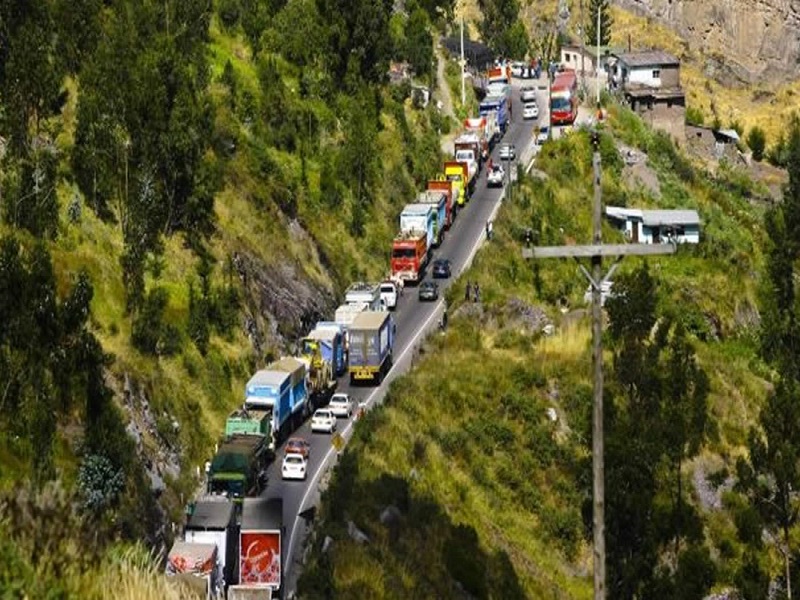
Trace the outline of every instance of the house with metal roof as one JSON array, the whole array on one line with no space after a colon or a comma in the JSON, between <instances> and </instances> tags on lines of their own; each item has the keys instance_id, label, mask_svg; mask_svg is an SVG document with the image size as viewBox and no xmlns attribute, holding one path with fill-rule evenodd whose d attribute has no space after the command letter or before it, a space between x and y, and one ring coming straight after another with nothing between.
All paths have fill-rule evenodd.
<instances>
[{"instance_id":1,"label":"house with metal roof","mask_svg":"<svg viewBox=\"0 0 800 600\"><path fill-rule=\"evenodd\" d=\"M649 50L647 51L625 52L615 54L609 64L611 76L611 88L620 92L633 111L654 128L666 131L681 145L685 139L685 94L680 81L680 60L663 50Z\"/></svg>"},{"instance_id":2,"label":"house with metal roof","mask_svg":"<svg viewBox=\"0 0 800 600\"><path fill-rule=\"evenodd\" d=\"M700 218L697 211L690 209L668 210L652 210L607 206L605 210L606 216L613 225L623 232L626 238L635 243L653 244L664 243L684 243L697 244L700 240Z\"/></svg>"}]
</instances>

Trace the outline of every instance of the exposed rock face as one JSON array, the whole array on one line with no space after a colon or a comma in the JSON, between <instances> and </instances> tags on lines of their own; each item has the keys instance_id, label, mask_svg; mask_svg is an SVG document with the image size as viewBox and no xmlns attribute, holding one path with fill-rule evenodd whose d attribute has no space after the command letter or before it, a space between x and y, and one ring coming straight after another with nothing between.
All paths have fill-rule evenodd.
<instances>
[{"instance_id":1,"label":"exposed rock face","mask_svg":"<svg viewBox=\"0 0 800 600\"><path fill-rule=\"evenodd\" d=\"M779 83L797 78L800 55L800 0L723 0L719 2L671 0L619 0L619 6L640 15L650 17L673 29L687 41L689 48L704 60L706 74L725 84Z\"/></svg>"}]
</instances>

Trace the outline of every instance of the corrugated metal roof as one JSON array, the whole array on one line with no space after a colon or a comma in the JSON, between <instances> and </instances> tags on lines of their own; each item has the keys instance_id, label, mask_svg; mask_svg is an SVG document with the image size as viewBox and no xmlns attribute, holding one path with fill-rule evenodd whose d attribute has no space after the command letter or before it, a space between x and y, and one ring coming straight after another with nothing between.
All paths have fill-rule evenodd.
<instances>
[{"instance_id":1,"label":"corrugated metal roof","mask_svg":"<svg viewBox=\"0 0 800 600\"><path fill-rule=\"evenodd\" d=\"M351 330L365 329L369 329L371 330L379 328L388 317L388 313L380 311L364 311L356 316L350 327Z\"/></svg>"},{"instance_id":2,"label":"corrugated metal roof","mask_svg":"<svg viewBox=\"0 0 800 600\"><path fill-rule=\"evenodd\" d=\"M680 61L672 55L662 50L652 50L650 51L645 51L625 53L621 53L616 55L620 62L624 63L630 67L668 66L680 66Z\"/></svg>"},{"instance_id":3,"label":"corrugated metal roof","mask_svg":"<svg viewBox=\"0 0 800 600\"><path fill-rule=\"evenodd\" d=\"M412 203L406 205L403 210L401 215L411 215L426 214L432 210L434 210L430 204Z\"/></svg>"},{"instance_id":4,"label":"corrugated metal roof","mask_svg":"<svg viewBox=\"0 0 800 600\"><path fill-rule=\"evenodd\" d=\"M319 340L328 341L333 340L338 333L332 329L328 328L324 328L322 329L315 329L309 333L307 337L314 340Z\"/></svg>"},{"instance_id":5,"label":"corrugated metal roof","mask_svg":"<svg viewBox=\"0 0 800 600\"><path fill-rule=\"evenodd\" d=\"M676 225L699 225L700 221L699 214L694 210L646 210L641 212L643 213L643 224L647 226Z\"/></svg>"},{"instance_id":6,"label":"corrugated metal roof","mask_svg":"<svg viewBox=\"0 0 800 600\"><path fill-rule=\"evenodd\" d=\"M647 210L611 206L607 206L605 210L607 216L612 218L624 220L633 219L641 219L643 223L648 226L671 225L700 225L700 218L698 212L692 209L681 209Z\"/></svg>"}]
</instances>

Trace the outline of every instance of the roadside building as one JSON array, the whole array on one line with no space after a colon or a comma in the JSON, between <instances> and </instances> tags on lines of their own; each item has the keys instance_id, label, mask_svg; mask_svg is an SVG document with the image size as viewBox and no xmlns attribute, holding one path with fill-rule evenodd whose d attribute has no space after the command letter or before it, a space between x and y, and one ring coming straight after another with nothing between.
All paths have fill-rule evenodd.
<instances>
[{"instance_id":1,"label":"roadside building","mask_svg":"<svg viewBox=\"0 0 800 600\"><path fill-rule=\"evenodd\" d=\"M700 240L700 217L696 210L689 209L669 210L650 210L608 206L605 210L607 217L612 224L624 233L625 237L635 243L653 244L664 243L684 243L697 244Z\"/></svg>"}]
</instances>

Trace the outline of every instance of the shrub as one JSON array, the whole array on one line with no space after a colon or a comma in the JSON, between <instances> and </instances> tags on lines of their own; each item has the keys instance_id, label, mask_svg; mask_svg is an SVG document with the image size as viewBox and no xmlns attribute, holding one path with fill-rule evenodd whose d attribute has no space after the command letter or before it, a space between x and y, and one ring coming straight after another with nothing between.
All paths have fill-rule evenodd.
<instances>
[{"instance_id":1,"label":"shrub","mask_svg":"<svg viewBox=\"0 0 800 600\"><path fill-rule=\"evenodd\" d=\"M766 145L766 139L764 131L761 128L757 127L752 128L747 137L746 142L752 152L753 160L760 161L763 159Z\"/></svg>"},{"instance_id":2,"label":"shrub","mask_svg":"<svg viewBox=\"0 0 800 600\"><path fill-rule=\"evenodd\" d=\"M83 507L92 513L99 514L115 504L124 486L124 475L122 471L115 468L109 459L102 455L92 454L85 458L80 468L78 478L80 492L82 497Z\"/></svg>"},{"instance_id":3,"label":"shrub","mask_svg":"<svg viewBox=\"0 0 800 600\"><path fill-rule=\"evenodd\" d=\"M704 115L701 109L697 107L691 106L687 106L685 114L685 122L687 125L702 126L704 123Z\"/></svg>"}]
</instances>

